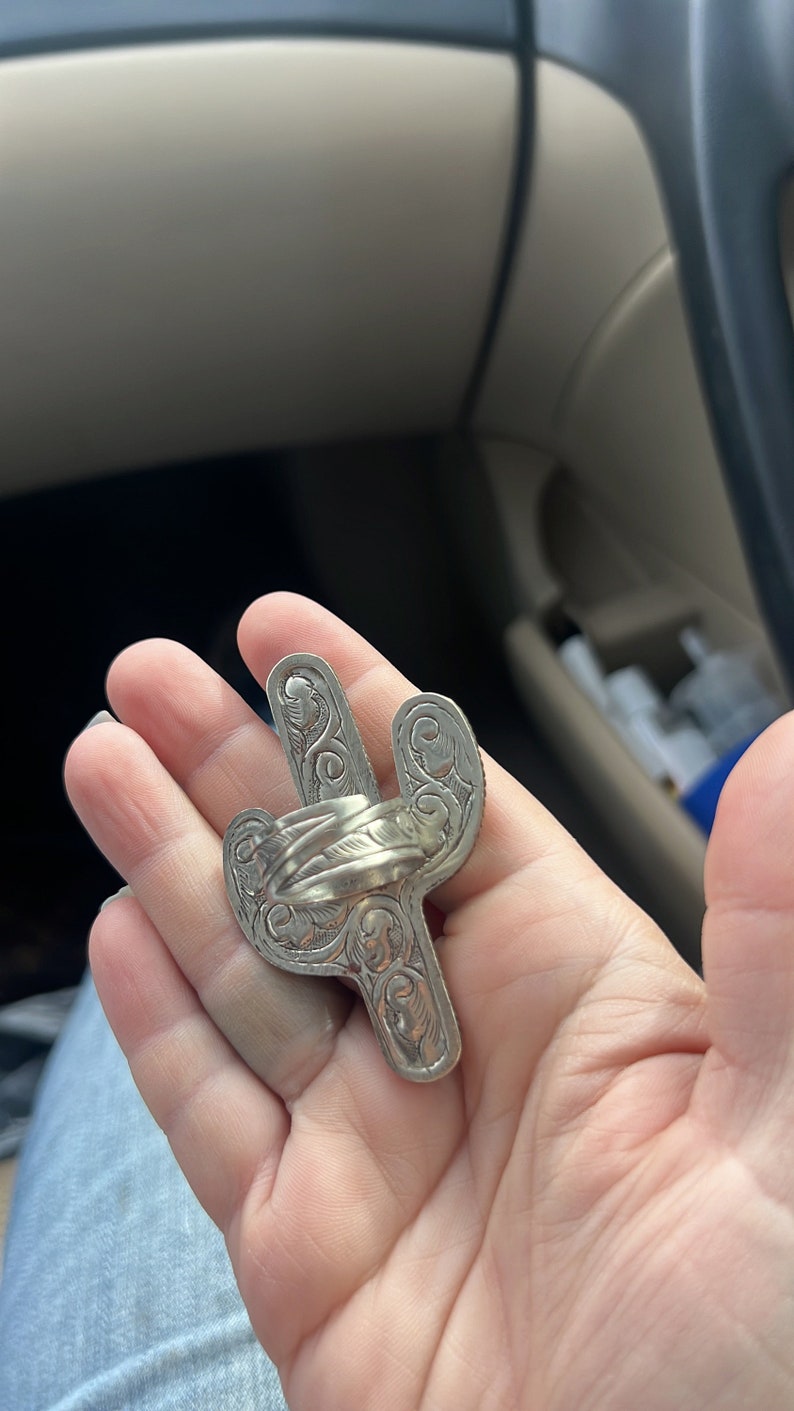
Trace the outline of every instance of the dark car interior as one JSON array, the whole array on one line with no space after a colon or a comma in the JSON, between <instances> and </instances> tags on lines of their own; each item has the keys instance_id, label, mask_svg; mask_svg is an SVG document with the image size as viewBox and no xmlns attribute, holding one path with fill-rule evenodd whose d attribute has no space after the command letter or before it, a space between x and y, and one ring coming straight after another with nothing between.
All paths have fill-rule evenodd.
<instances>
[{"instance_id":1,"label":"dark car interior","mask_svg":"<svg viewBox=\"0 0 794 1411\"><path fill-rule=\"evenodd\" d=\"M259 706L265 699L236 656L234 623L251 597L278 587L311 594L348 619L423 688L451 694L471 718L481 743L543 800L698 966L705 836L664 777L652 777L565 665L562 645L583 637L607 673L638 668L666 701L691 668L681 634L691 628L715 651L746 661L780 711L794 681L794 353L788 288L794 290L794 208L788 176L794 145L794 3L770 0L735 7L707 0L412 0L376 5L369 0L112 0L109 4L11 1L0 16L0 517L6 632L1 1004L78 983L92 915L120 882L83 836L61 793L61 760L70 739L103 704L103 677L113 654L143 635L175 636L205 656Z\"/></svg>"}]
</instances>

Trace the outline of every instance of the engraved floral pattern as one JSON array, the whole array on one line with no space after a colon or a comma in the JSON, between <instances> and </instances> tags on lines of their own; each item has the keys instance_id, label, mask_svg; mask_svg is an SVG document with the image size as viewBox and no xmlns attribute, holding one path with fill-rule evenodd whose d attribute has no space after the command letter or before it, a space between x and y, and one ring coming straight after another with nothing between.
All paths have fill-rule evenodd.
<instances>
[{"instance_id":1,"label":"engraved floral pattern","mask_svg":"<svg viewBox=\"0 0 794 1411\"><path fill-rule=\"evenodd\" d=\"M386 1059L402 1075L421 1082L441 1076L453 1066L460 1054L459 1030L424 917L422 899L463 864L479 830L484 794L482 766L471 728L451 701L427 694L407 702L395 716L392 733L401 796L383 802L340 685L328 666L317 658L295 657L278 664L268 684L268 693L304 807L279 820L256 808L237 816L228 829L223 850L229 896L244 933L269 962L297 973L341 976L354 982L362 994Z\"/></svg>"}]
</instances>

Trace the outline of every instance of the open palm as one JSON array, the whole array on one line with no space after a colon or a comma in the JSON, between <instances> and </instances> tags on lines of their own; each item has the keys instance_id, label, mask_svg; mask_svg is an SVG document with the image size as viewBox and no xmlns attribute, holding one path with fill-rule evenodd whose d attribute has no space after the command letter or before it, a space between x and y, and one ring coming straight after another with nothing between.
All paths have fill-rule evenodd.
<instances>
[{"instance_id":1,"label":"open palm","mask_svg":"<svg viewBox=\"0 0 794 1411\"><path fill-rule=\"evenodd\" d=\"M255 1330L279 1368L292 1411L525 1408L529 1411L790 1407L794 1396L794 1184L791 1158L794 1093L794 879L789 821L794 775L794 718L779 722L747 755L725 791L709 853L703 984L650 922L608 881L539 805L497 766L486 760L487 802L482 832L469 862L434 898L445 917L438 948L463 1035L463 1059L453 1074L430 1086L405 1083L385 1065L362 1005L334 983L274 971L242 938L223 887L221 836L238 810L256 804L279 816L297 804L277 738L207 666L177 644L151 641L129 649L110 669L108 699L121 721L84 732L69 752L66 784L81 819L136 894L103 910L92 931L91 958L99 993L138 1084L200 1200L221 1228ZM306 600L280 594L255 603L240 624L241 651L259 681L289 651L315 652L331 662L343 683L385 796L395 792L388 724L412 688L358 636Z\"/></svg>"}]
</instances>

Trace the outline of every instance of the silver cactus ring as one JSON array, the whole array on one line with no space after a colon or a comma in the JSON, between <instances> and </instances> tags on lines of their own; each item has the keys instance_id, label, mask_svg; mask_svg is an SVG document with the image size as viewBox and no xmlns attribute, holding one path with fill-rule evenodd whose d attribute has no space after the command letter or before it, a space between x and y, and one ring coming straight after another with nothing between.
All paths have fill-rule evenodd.
<instances>
[{"instance_id":1,"label":"silver cactus ring","mask_svg":"<svg viewBox=\"0 0 794 1411\"><path fill-rule=\"evenodd\" d=\"M353 982L363 997L385 1059L398 1074L413 1081L428 1082L448 1074L461 1056L461 1034L424 916L423 898L459 870L473 848L482 818L485 788L482 764L471 727L453 702L437 694L413 696L397 711L392 724L392 741L400 792L398 798L383 801L340 682L320 657L298 653L280 661L268 677L267 693L302 806L278 819L256 806L236 815L224 837L224 872L229 899L244 934L268 962L293 973L341 977Z\"/></svg>"}]
</instances>

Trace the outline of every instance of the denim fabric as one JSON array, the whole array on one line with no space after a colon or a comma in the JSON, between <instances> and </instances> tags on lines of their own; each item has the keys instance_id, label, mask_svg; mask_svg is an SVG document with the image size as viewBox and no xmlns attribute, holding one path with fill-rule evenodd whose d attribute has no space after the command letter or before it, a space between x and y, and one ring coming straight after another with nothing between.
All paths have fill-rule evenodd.
<instances>
[{"instance_id":1,"label":"denim fabric","mask_svg":"<svg viewBox=\"0 0 794 1411\"><path fill-rule=\"evenodd\" d=\"M0 1298L0 1407L5 1411L246 1411L284 1411L285 1404L276 1372L254 1337L230 1268L222 1237L197 1203L175 1163L166 1140L146 1110L103 1015L90 978L86 979L50 1060L39 1091L34 1118L19 1165L7 1235Z\"/></svg>"}]
</instances>

